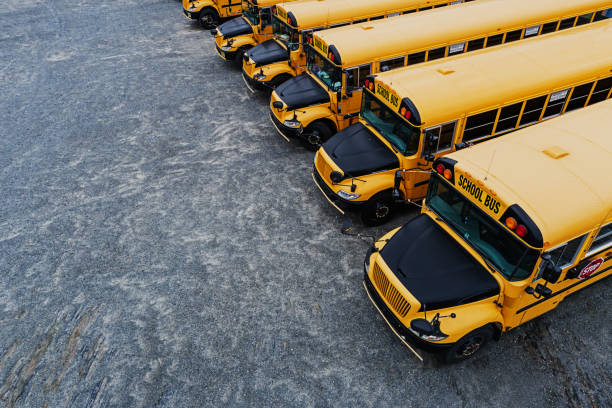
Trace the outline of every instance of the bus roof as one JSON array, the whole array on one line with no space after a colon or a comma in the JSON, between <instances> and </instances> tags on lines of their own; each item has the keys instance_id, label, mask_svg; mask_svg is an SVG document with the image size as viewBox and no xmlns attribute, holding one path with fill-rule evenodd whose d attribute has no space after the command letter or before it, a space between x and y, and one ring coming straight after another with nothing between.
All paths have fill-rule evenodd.
<instances>
[{"instance_id":1,"label":"bus roof","mask_svg":"<svg viewBox=\"0 0 612 408\"><path fill-rule=\"evenodd\" d=\"M568 83L609 75L612 67L612 20L603 20L591 24L489 49L485 49L444 59L376 74L376 81L381 82L398 94L401 99L408 97L416 106L424 127L463 117L467 115L523 100L530 96L567 88Z\"/></svg>"},{"instance_id":2,"label":"bus roof","mask_svg":"<svg viewBox=\"0 0 612 408\"><path fill-rule=\"evenodd\" d=\"M286 2L295 1L293 0L249 0L250 2L259 7L268 7Z\"/></svg>"},{"instance_id":3,"label":"bus roof","mask_svg":"<svg viewBox=\"0 0 612 408\"><path fill-rule=\"evenodd\" d=\"M570 15L577 15L600 8L612 7L610 0L574 0L570 1L548 0L480 0L455 7L444 7L387 20L378 20L345 27L340 27L315 33L325 44L335 46L340 56L343 67L349 67L398 56L405 55L412 50L417 51L439 47L461 41L481 38L488 34L508 31L518 27L532 26Z\"/></svg>"},{"instance_id":4,"label":"bus roof","mask_svg":"<svg viewBox=\"0 0 612 408\"><path fill-rule=\"evenodd\" d=\"M287 13L291 12L297 21L297 27L294 21L292 26L302 29L313 28L341 23L370 16L389 14L403 10L422 7L447 2L447 0L303 0L286 4L277 4L278 8L284 9Z\"/></svg>"},{"instance_id":5,"label":"bus roof","mask_svg":"<svg viewBox=\"0 0 612 408\"><path fill-rule=\"evenodd\" d=\"M577 237L612 219L612 184L609 179L612 172L612 138L609 133L612 126L612 99L590 106L467 149L457 151L446 156L457 161L454 167L485 183L485 188L493 190L500 199L508 205L517 204L528 214L541 230L545 242L549 242L551 248Z\"/></svg>"}]
</instances>

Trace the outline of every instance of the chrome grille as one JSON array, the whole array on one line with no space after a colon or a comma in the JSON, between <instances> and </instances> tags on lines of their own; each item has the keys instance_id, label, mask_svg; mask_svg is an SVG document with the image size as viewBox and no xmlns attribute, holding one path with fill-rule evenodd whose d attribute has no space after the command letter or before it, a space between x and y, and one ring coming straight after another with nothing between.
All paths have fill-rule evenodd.
<instances>
[{"instance_id":1,"label":"chrome grille","mask_svg":"<svg viewBox=\"0 0 612 408\"><path fill-rule=\"evenodd\" d=\"M387 301L398 315L401 317L405 317L410 308L410 304L408 302L391 283L378 264L374 264L373 271L373 280L380 293Z\"/></svg>"}]
</instances>

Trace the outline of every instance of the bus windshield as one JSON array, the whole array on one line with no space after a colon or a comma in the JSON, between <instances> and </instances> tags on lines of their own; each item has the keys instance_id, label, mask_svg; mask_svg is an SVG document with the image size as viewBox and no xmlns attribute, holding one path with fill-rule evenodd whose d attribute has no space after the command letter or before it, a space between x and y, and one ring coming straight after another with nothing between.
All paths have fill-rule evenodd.
<instances>
[{"instance_id":1,"label":"bus windshield","mask_svg":"<svg viewBox=\"0 0 612 408\"><path fill-rule=\"evenodd\" d=\"M405 156L410 156L416 154L419 146L420 134L420 129L410 124L380 101L366 89L362 98L361 117L367 121L372 126L390 143Z\"/></svg>"},{"instance_id":2,"label":"bus windshield","mask_svg":"<svg viewBox=\"0 0 612 408\"><path fill-rule=\"evenodd\" d=\"M432 210L470 245L475 249L508 280L515 281L529 277L539 256L538 251L530 248L521 242L502 226L486 214L455 189L442 180L434 173L431 177L427 197L427 205Z\"/></svg>"},{"instance_id":3,"label":"bus windshield","mask_svg":"<svg viewBox=\"0 0 612 408\"><path fill-rule=\"evenodd\" d=\"M327 85L330 90L335 91L340 90L341 86L342 72L340 68L335 66L323 57L313 48L309 46L310 47L306 47L307 61L307 69L315 76Z\"/></svg>"},{"instance_id":4,"label":"bus windshield","mask_svg":"<svg viewBox=\"0 0 612 408\"><path fill-rule=\"evenodd\" d=\"M259 10L257 6L252 4L251 2L246 0L242 0L242 12L245 17L254 25L258 25L260 20L259 14Z\"/></svg>"},{"instance_id":5,"label":"bus windshield","mask_svg":"<svg viewBox=\"0 0 612 408\"><path fill-rule=\"evenodd\" d=\"M298 31L292 28L277 18L275 17L272 22L273 26L273 30L275 38L283 43L289 50L294 51L299 48L299 35Z\"/></svg>"}]
</instances>

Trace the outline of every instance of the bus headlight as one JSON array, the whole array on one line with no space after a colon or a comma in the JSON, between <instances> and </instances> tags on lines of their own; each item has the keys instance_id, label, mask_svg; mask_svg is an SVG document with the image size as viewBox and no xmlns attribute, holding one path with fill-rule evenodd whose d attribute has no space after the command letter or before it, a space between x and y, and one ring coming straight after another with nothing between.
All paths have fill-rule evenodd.
<instances>
[{"instance_id":1,"label":"bus headlight","mask_svg":"<svg viewBox=\"0 0 612 408\"><path fill-rule=\"evenodd\" d=\"M340 190L336 193L342 198L348 200L352 200L356 199L360 197L360 194L355 194L347 192L343 190Z\"/></svg>"},{"instance_id":2,"label":"bus headlight","mask_svg":"<svg viewBox=\"0 0 612 408\"><path fill-rule=\"evenodd\" d=\"M449 336L439 331L438 332L438 333L428 335L419 333L410 327L407 328L415 335L420 338L424 340L431 341L440 341L445 339Z\"/></svg>"},{"instance_id":3,"label":"bus headlight","mask_svg":"<svg viewBox=\"0 0 612 408\"><path fill-rule=\"evenodd\" d=\"M301 124L299 121L295 120L286 120L282 123L286 126L292 128L298 128L302 125Z\"/></svg>"},{"instance_id":4,"label":"bus headlight","mask_svg":"<svg viewBox=\"0 0 612 408\"><path fill-rule=\"evenodd\" d=\"M232 51L233 47L230 45L225 45L221 47L221 50L226 51L224 52Z\"/></svg>"},{"instance_id":5,"label":"bus headlight","mask_svg":"<svg viewBox=\"0 0 612 408\"><path fill-rule=\"evenodd\" d=\"M263 81L266 77L267 76L261 73L257 73L252 77L257 81Z\"/></svg>"}]
</instances>

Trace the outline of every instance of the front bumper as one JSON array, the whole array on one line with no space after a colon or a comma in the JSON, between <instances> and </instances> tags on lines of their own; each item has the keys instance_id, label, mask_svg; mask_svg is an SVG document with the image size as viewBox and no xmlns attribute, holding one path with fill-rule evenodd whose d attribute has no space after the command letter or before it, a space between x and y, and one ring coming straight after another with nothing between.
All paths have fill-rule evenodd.
<instances>
[{"instance_id":1,"label":"front bumper","mask_svg":"<svg viewBox=\"0 0 612 408\"><path fill-rule=\"evenodd\" d=\"M219 56L225 60L231 61L229 60L234 60L235 57L237 52L235 51L224 51L220 49L218 45L215 45L215 48Z\"/></svg>"},{"instance_id":2,"label":"front bumper","mask_svg":"<svg viewBox=\"0 0 612 408\"><path fill-rule=\"evenodd\" d=\"M291 128L286 126L278 120L270 109L269 115L272 122L277 131L288 143L290 139L298 137L303 131L303 128Z\"/></svg>"},{"instance_id":3,"label":"front bumper","mask_svg":"<svg viewBox=\"0 0 612 408\"><path fill-rule=\"evenodd\" d=\"M321 177L318 172L315 166L313 166L312 176L315 183L319 189L324 195L330 204L336 208L339 212L343 214L346 212L358 212L362 210L366 202L357 202L346 200L340 197L331 189L329 187Z\"/></svg>"},{"instance_id":4,"label":"front bumper","mask_svg":"<svg viewBox=\"0 0 612 408\"><path fill-rule=\"evenodd\" d=\"M404 344L410 348L422 361L422 357L411 347L413 346L426 351L434 353L441 353L451 348L453 343L439 344L435 344L424 340L416 336L405 326L404 326L388 307L379 295L369 278L366 271L364 275L363 285L369 298L392 330Z\"/></svg>"},{"instance_id":5,"label":"front bumper","mask_svg":"<svg viewBox=\"0 0 612 408\"><path fill-rule=\"evenodd\" d=\"M184 13L186 18L191 20L195 20L199 19L200 11L191 11L184 9L183 10Z\"/></svg>"},{"instance_id":6,"label":"front bumper","mask_svg":"<svg viewBox=\"0 0 612 408\"><path fill-rule=\"evenodd\" d=\"M261 91L265 91L263 90L269 89L264 83L257 81L250 77L243 69L242 76L244 81L246 85L251 91L255 92L256 90Z\"/></svg>"}]
</instances>

